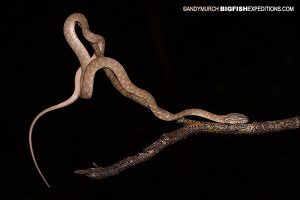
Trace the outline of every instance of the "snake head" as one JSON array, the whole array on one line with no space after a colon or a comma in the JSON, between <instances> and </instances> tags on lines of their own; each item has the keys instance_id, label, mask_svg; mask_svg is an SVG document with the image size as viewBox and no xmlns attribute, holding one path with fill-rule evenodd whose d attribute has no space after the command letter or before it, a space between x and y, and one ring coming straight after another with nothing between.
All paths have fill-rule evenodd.
<instances>
[{"instance_id":1,"label":"snake head","mask_svg":"<svg viewBox=\"0 0 300 200\"><path fill-rule=\"evenodd\" d=\"M245 123L249 122L249 118L246 116L242 114L238 113L230 113L226 115L225 115L224 119L224 123L236 124L239 123Z\"/></svg>"}]
</instances>

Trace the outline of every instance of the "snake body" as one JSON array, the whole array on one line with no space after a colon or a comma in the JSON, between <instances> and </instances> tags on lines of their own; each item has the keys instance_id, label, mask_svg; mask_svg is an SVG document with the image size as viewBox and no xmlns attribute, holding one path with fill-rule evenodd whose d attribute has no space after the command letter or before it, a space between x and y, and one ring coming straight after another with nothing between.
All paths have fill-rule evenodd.
<instances>
[{"instance_id":1,"label":"snake body","mask_svg":"<svg viewBox=\"0 0 300 200\"><path fill-rule=\"evenodd\" d=\"M49 107L38 114L32 121L29 132L29 142L30 150L34 164L37 170L47 186L50 187L46 179L42 173L38 165L34 154L32 142L32 133L34 126L39 118L50 111L65 107L73 103L79 98L88 99L92 97L95 73L102 68L114 87L124 96L151 110L152 113L161 120L172 121L188 116L199 116L216 122L225 123L247 123L248 119L245 115L237 113L230 113L226 115L219 115L197 108L187 109L175 114L161 108L157 104L153 96L149 92L134 85L130 80L123 66L117 61L111 58L104 56L105 42L104 38L97 34L92 33L89 29L88 21L83 14L76 13L69 16L64 23L64 33L66 40L76 55L80 63L80 66L77 71L75 77L75 84L74 91L70 98L56 105ZM95 52L95 54L91 57L86 49L77 36L75 31L75 27L77 24L81 27L83 35L91 44Z\"/></svg>"},{"instance_id":2,"label":"snake body","mask_svg":"<svg viewBox=\"0 0 300 200\"><path fill-rule=\"evenodd\" d=\"M248 122L248 118L245 115L237 113L232 113L225 115L217 115L207 111L200 109L187 109L175 114L169 112L159 107L158 106L153 96L148 92L134 85L130 80L126 72L122 66L119 62L111 58L105 57L97 57L89 63L83 76L82 84L81 97L88 99L92 97L95 73L100 69L109 68L113 72L120 83L126 91L132 94L138 95L145 102L144 106L149 108L153 113L157 117L162 120L169 121L173 121L190 115L206 118L213 121L224 123L244 123Z\"/></svg>"}]
</instances>

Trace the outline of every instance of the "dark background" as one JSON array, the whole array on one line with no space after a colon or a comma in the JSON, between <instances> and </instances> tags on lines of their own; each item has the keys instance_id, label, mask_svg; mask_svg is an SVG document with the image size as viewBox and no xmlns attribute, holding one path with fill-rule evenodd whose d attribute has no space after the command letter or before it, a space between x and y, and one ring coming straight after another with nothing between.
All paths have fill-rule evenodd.
<instances>
[{"instance_id":1,"label":"dark background","mask_svg":"<svg viewBox=\"0 0 300 200\"><path fill-rule=\"evenodd\" d=\"M190 107L198 107L219 114L238 112L245 114L253 121L275 120L299 115L299 57L299 23L296 19L296 12L252 13L218 13L182 12L182 5L213 5L202 3L163 3L144 1L137 3L105 1L65 2L55 4L51 1L31 4L26 1L15 3L13 10L13 28L5 30L14 36L12 43L14 47L8 67L1 77L11 80L11 73L16 81L6 81L4 86L8 93L3 98L9 102L3 109L5 116L2 122L10 128L3 135L4 159L1 163L2 180L1 187L6 200L18 195L18 199L170 199L295 199L299 181L299 130L257 136L209 135L192 136L168 148L149 161L123 172L117 176L98 181L74 175L72 170L91 167L93 162L105 167L123 158L137 153L157 139L161 134L180 128L175 122L167 122L157 119L150 111L119 94L112 86L103 72L97 72L93 97L90 101L80 99L73 105L47 114L38 121L34 130L34 148L39 165L51 186L50 190L45 186L34 167L28 147L28 132L31 121L38 112L67 98L73 93L74 75L80 63L66 42L62 31L64 20L73 12L81 12L88 18L91 30L106 37L106 56L116 59L123 65L132 81L138 86L152 93L161 107L174 113ZM291 3L278 4L274 5L295 5Z\"/></svg>"}]
</instances>

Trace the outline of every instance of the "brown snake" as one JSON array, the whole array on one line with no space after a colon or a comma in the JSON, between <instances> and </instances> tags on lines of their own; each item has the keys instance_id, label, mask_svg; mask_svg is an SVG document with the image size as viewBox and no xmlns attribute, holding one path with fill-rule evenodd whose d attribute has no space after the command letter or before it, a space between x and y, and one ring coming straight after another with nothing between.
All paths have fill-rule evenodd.
<instances>
[{"instance_id":1,"label":"brown snake","mask_svg":"<svg viewBox=\"0 0 300 200\"><path fill-rule=\"evenodd\" d=\"M80 64L75 76L75 86L74 91L71 97L63 102L48 108L39 113L34 119L31 124L29 132L29 142L30 150L34 164L40 175L49 188L50 186L41 171L35 158L32 142L32 131L35 124L40 117L46 113L69 105L75 102L80 97L86 99L92 98L94 79L95 74L99 69L103 69L113 85L121 94L150 109L156 117L162 120L169 121L177 120L184 117L193 115L205 118L216 122L225 123L247 123L249 120L245 115L237 113L230 113L226 115L217 115L201 109L187 109L175 114L169 112L159 107L158 106L153 96L148 92L134 85L130 80L126 72L120 63L112 58L104 57L105 41L102 36L92 33L89 29L88 21L83 14L76 13L69 16L66 20L64 26L64 33L66 40L76 55L79 60ZM77 36L75 30L76 23L81 27L83 35L91 44L96 54L91 57L86 49Z\"/></svg>"}]
</instances>

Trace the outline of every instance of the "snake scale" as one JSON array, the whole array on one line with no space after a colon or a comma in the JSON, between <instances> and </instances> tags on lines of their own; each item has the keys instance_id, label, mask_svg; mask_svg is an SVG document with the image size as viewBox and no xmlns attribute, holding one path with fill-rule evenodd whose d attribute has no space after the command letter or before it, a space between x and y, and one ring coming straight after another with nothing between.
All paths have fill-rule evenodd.
<instances>
[{"instance_id":1,"label":"snake scale","mask_svg":"<svg viewBox=\"0 0 300 200\"><path fill-rule=\"evenodd\" d=\"M238 123L246 123L250 120L245 115L237 113L230 113L226 115L219 115L197 108L187 109L175 114L161 108L157 104L153 96L147 91L138 87L131 82L123 66L117 61L111 58L104 56L105 42L103 37L90 31L88 22L85 16L79 13L74 13L67 18L64 24L64 35L66 40L76 55L80 63L80 66L76 72L75 77L75 84L74 91L70 98L56 105L49 107L38 114L32 121L29 132L29 142L30 150L34 164L38 172L47 186L50 187L46 179L42 173L38 165L34 154L32 142L32 135L33 129L37 121L40 117L48 112L65 107L75 102L79 98L88 99L92 97L95 73L102 68L114 87L124 96L151 110L153 114L161 120L172 121L188 116L197 116L221 123L229 123L233 124ZM95 54L91 57L86 49L77 36L75 29L75 25L79 25L82 30L84 38L88 40L92 46Z\"/></svg>"}]
</instances>

